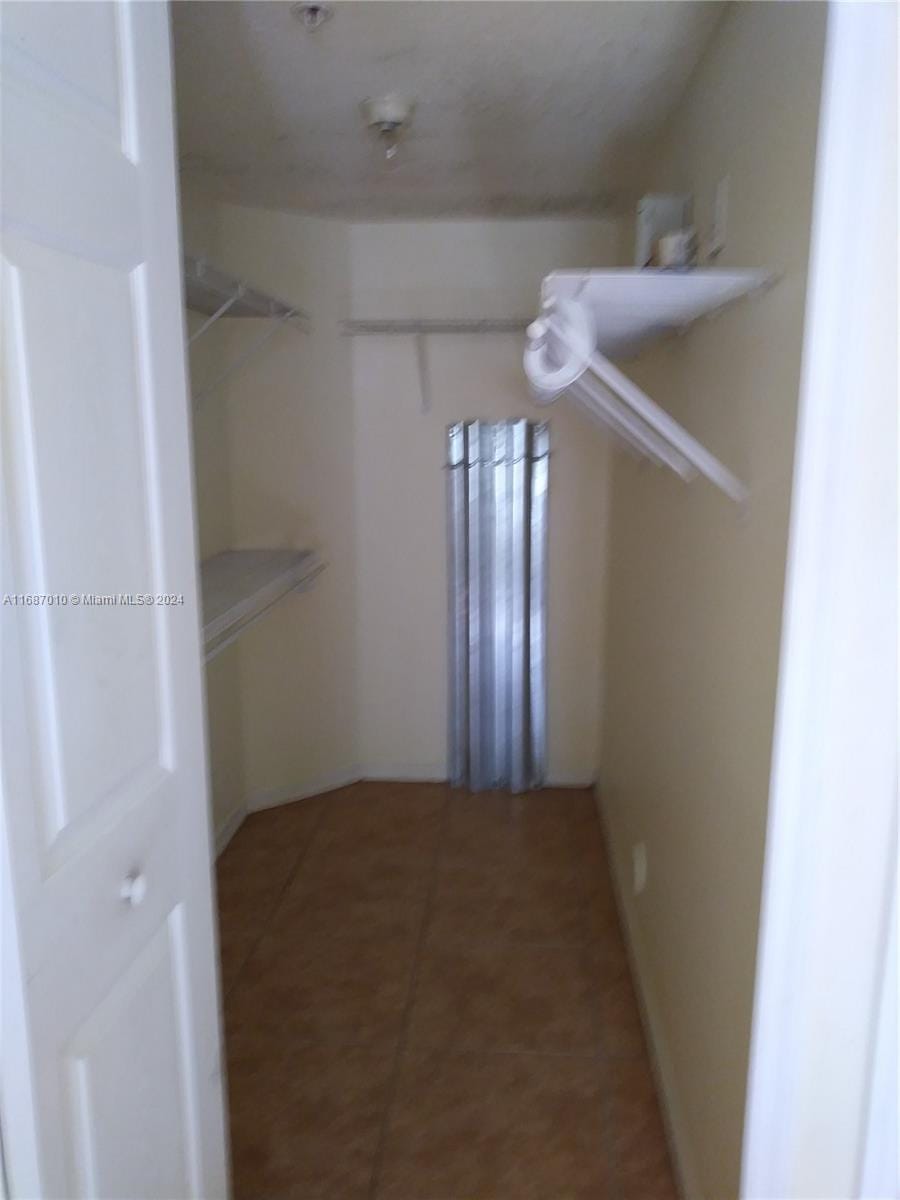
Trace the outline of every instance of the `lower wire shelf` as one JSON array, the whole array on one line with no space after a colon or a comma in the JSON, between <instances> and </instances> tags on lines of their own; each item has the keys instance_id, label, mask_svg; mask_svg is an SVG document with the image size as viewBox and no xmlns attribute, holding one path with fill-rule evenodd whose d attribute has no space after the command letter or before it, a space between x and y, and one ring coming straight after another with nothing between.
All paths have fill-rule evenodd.
<instances>
[{"instance_id":1,"label":"lower wire shelf","mask_svg":"<svg viewBox=\"0 0 900 1200\"><path fill-rule=\"evenodd\" d=\"M235 640L279 601L292 592L308 589L326 565L314 550L253 549L225 551L203 561L200 568L202 599L204 653L207 662Z\"/></svg>"}]
</instances>

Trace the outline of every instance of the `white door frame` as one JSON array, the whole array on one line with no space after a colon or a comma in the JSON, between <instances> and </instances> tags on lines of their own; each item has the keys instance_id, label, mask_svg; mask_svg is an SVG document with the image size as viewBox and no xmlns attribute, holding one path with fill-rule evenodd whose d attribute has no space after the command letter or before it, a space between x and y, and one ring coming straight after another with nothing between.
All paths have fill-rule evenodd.
<instances>
[{"instance_id":1,"label":"white door frame","mask_svg":"<svg viewBox=\"0 0 900 1200\"><path fill-rule=\"evenodd\" d=\"M897 1195L896 1163L889 1152L873 1167L871 1097L879 1088L880 1131L897 1123L896 1071L876 1075L880 998L893 994L886 977L897 855L897 11L893 4L835 3L830 7L819 142L806 328L783 629L741 1195L749 1200L818 1200Z\"/></svg>"},{"instance_id":2,"label":"white door frame","mask_svg":"<svg viewBox=\"0 0 900 1200\"><path fill-rule=\"evenodd\" d=\"M229 1194L214 920L195 521L191 468L168 8L141 0L104 0L94 4L4 3L0 12L2 328L0 430L0 638L2 653L0 753L0 1110L4 1190L16 1198L222 1200Z\"/></svg>"}]
</instances>

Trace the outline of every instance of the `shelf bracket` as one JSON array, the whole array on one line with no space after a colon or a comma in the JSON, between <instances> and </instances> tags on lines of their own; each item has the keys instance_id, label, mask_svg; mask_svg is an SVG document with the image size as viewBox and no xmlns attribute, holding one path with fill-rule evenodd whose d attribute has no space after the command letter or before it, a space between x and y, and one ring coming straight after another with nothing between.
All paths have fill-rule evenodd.
<instances>
[{"instance_id":1,"label":"shelf bracket","mask_svg":"<svg viewBox=\"0 0 900 1200\"><path fill-rule=\"evenodd\" d=\"M432 383L429 367L427 337L432 334L443 335L457 335L521 333L527 329L531 319L523 317L504 318L439 318L349 319L342 322L343 336L376 335L411 336L414 340L419 387L420 409L422 414L430 413L432 404Z\"/></svg>"},{"instance_id":2,"label":"shelf bracket","mask_svg":"<svg viewBox=\"0 0 900 1200\"><path fill-rule=\"evenodd\" d=\"M603 355L595 351L590 360L590 370L611 392L620 397L628 408L680 458L705 477L739 505L745 505L749 495L748 488L714 456ZM690 473L670 464L682 478L690 478Z\"/></svg>"},{"instance_id":3,"label":"shelf bracket","mask_svg":"<svg viewBox=\"0 0 900 1200\"><path fill-rule=\"evenodd\" d=\"M430 378L428 368L426 337L425 333L419 332L414 335L420 388L420 410L423 415L431 411L431 401Z\"/></svg>"},{"instance_id":4,"label":"shelf bracket","mask_svg":"<svg viewBox=\"0 0 900 1200\"><path fill-rule=\"evenodd\" d=\"M575 357L580 373L567 382L560 381L558 393L569 392L582 409L652 461L666 465L683 479L688 480L696 473L700 473L739 505L745 505L749 494L747 487L600 351L596 350L585 357L570 332L559 320L551 319L544 328L533 332L530 344L541 347L548 327Z\"/></svg>"},{"instance_id":5,"label":"shelf bracket","mask_svg":"<svg viewBox=\"0 0 900 1200\"><path fill-rule=\"evenodd\" d=\"M274 320L272 325L258 338L209 384L193 395L193 403L199 403L206 397L215 390L228 378L258 352L278 331L285 324L294 320L305 321L304 316L295 310L291 310Z\"/></svg>"},{"instance_id":6,"label":"shelf bracket","mask_svg":"<svg viewBox=\"0 0 900 1200\"><path fill-rule=\"evenodd\" d=\"M231 645L251 627L268 614L272 608L288 595L296 593L303 593L311 589L317 577L325 568L326 564L321 563L306 577L266 605L243 622L237 624L206 648L204 652L204 661L208 663L227 647Z\"/></svg>"},{"instance_id":7,"label":"shelf bracket","mask_svg":"<svg viewBox=\"0 0 900 1200\"><path fill-rule=\"evenodd\" d=\"M227 313L230 308L245 294L245 288L243 284L239 284L234 292L188 339L188 345L192 344L211 328L214 323Z\"/></svg>"}]
</instances>

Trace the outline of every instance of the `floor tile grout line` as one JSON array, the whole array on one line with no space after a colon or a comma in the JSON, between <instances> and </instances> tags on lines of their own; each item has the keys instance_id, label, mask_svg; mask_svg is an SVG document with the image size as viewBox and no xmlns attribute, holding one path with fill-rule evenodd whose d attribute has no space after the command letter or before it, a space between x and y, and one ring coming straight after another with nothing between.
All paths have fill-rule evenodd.
<instances>
[{"instance_id":1,"label":"floor tile grout line","mask_svg":"<svg viewBox=\"0 0 900 1200\"><path fill-rule=\"evenodd\" d=\"M604 1055L596 1050L569 1050L529 1049L517 1047L474 1047L462 1050L428 1047L418 1051L403 1050L412 1057L433 1058L437 1052L443 1060L456 1060L498 1058L521 1058L566 1060L601 1063ZM397 1058L397 1051L378 1043L321 1039L311 1039L293 1042L291 1052L300 1055L313 1051L339 1055L348 1052L360 1053L375 1058Z\"/></svg>"},{"instance_id":2,"label":"floor tile grout line","mask_svg":"<svg viewBox=\"0 0 900 1200\"><path fill-rule=\"evenodd\" d=\"M306 843L299 852L295 861L268 912L268 920L261 923L261 928L240 963L228 988L223 990L222 999L223 1003L233 993L247 966L271 926L286 893L296 877L306 859L324 821L326 808L325 803L320 801L319 810Z\"/></svg>"},{"instance_id":3,"label":"floor tile grout line","mask_svg":"<svg viewBox=\"0 0 900 1200\"><path fill-rule=\"evenodd\" d=\"M434 844L423 865L424 887L413 907L417 910L409 930L411 958L396 1037L380 1046L364 1043L342 1043L314 1037L302 1048L344 1051L351 1048L379 1055L387 1069L384 1100L375 1116L378 1123L377 1141L368 1183L368 1200L377 1200L384 1183L383 1174L392 1121L399 1103L403 1063L409 1057L415 1008L423 983L422 972L430 936L437 933L434 916L438 909L438 887L451 842L454 796L446 791L439 812ZM602 985L595 979L590 990L597 1003L590 1006L595 1050L559 1050L488 1046L448 1052L451 1058L497 1058L508 1057L580 1060L591 1073L599 1072L599 1097L596 1148L605 1158L609 1200L622 1200L623 1177L615 1135L615 1091L611 1077L617 1063L644 1059L644 1053L610 1046L603 1012ZM438 937L439 941L460 945L505 946L512 950L535 948L569 950L584 958L608 940L605 933L592 932L591 905L594 882L602 882L609 873L608 858L592 866L581 854L579 840L583 827L582 818L572 810L565 815L565 856L575 868L577 902L583 936L576 941L544 940L529 941L495 935ZM267 919L242 960L224 999L246 975L247 967L275 917L284 907L285 899L315 849L322 845L323 832L327 827L327 804L323 801L291 861L291 865L267 909ZM618 912L614 913L614 933L623 936Z\"/></svg>"},{"instance_id":4,"label":"floor tile grout line","mask_svg":"<svg viewBox=\"0 0 900 1200\"><path fill-rule=\"evenodd\" d=\"M580 953L603 949L604 939L596 937L586 941L534 941L516 938L465 936L451 937L438 933L433 933L434 943L444 947L466 948L471 947L496 950L565 951ZM322 941L332 942L336 940L358 941L362 935L354 930L330 932L323 929L313 929L304 933L304 939L311 942ZM409 909L423 911L427 898L423 896L420 900L407 902ZM416 923L417 930L422 917Z\"/></svg>"},{"instance_id":5,"label":"floor tile grout line","mask_svg":"<svg viewBox=\"0 0 900 1200\"><path fill-rule=\"evenodd\" d=\"M412 1010L416 995L420 968L426 936L433 912L440 862L444 850L452 798L448 789L444 799L434 852L431 860L429 884L413 955L407 994L401 1019L392 1072L389 1080L382 1119L369 1183L368 1200L375 1200L380 1186L383 1163L390 1120L398 1092L402 1057L407 1044Z\"/></svg>"}]
</instances>

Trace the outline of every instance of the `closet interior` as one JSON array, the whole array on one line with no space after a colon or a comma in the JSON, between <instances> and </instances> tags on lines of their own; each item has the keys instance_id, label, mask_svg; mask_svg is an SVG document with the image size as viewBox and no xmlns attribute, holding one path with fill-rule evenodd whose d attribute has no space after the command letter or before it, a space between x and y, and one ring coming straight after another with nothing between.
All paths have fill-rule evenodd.
<instances>
[{"instance_id":1,"label":"closet interior","mask_svg":"<svg viewBox=\"0 0 900 1200\"><path fill-rule=\"evenodd\" d=\"M235 1196L305 1200L552 1200L737 1195L825 22L824 6L698 3L348 3L210 3L173 5L182 239L225 1038ZM507 769L484 747L532 747ZM471 460L451 455L471 421Z\"/></svg>"}]
</instances>

